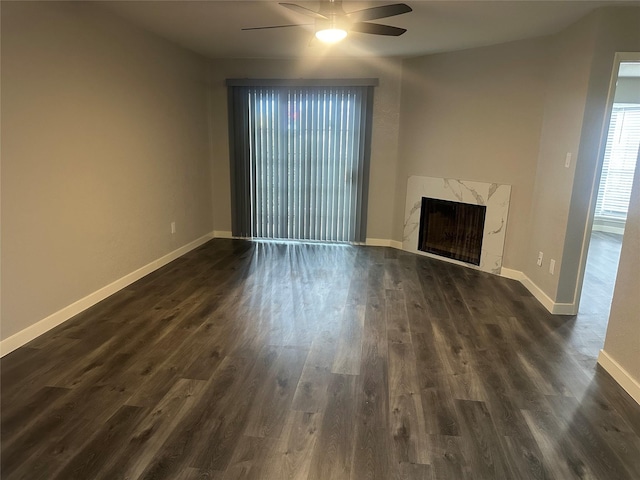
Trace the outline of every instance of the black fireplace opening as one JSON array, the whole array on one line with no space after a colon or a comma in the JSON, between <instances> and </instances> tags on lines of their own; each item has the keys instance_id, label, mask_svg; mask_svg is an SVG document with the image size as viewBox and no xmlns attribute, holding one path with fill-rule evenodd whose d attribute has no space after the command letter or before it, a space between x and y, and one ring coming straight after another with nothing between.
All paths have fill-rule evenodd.
<instances>
[{"instance_id":1,"label":"black fireplace opening","mask_svg":"<svg viewBox=\"0 0 640 480\"><path fill-rule=\"evenodd\" d=\"M422 197L418 246L418 250L476 265L480 265L480 261L486 210L486 205L474 205L458 202Z\"/></svg>"}]
</instances>

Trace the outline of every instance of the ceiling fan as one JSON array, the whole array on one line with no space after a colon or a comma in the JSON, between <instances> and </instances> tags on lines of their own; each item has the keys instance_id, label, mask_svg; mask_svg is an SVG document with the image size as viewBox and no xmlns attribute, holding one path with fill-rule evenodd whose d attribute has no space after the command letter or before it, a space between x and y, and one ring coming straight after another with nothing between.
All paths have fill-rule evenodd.
<instances>
[{"instance_id":1,"label":"ceiling fan","mask_svg":"<svg viewBox=\"0 0 640 480\"><path fill-rule=\"evenodd\" d=\"M405 4L401 3L385 5L358 10L347 13L342 6L342 0L321 0L318 12L296 4L290 3L280 3L280 5L297 13L313 18L316 22L312 24L292 24L244 28L241 30L255 30L281 28L314 25L316 37L326 43L335 43L346 37L349 31L376 35L399 36L406 32L406 29L393 26L374 23L369 23L370 20L376 20L411 12L412 8Z\"/></svg>"}]
</instances>

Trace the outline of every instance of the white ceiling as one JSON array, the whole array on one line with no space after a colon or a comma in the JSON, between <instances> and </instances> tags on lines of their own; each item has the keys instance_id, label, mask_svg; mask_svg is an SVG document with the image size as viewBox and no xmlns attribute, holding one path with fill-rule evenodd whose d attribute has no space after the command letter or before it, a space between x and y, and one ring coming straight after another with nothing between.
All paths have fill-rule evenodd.
<instances>
[{"instance_id":1,"label":"white ceiling","mask_svg":"<svg viewBox=\"0 0 640 480\"><path fill-rule=\"evenodd\" d=\"M596 8L618 4L640 6L640 1L540 1L475 0L471 1L449 0L445 1L405 0L414 9L411 13L376 21L408 29L402 37L386 37L353 33L342 43L329 47L310 41L313 37L313 26L266 30L242 31L244 27L276 25L309 22L308 18L281 6L274 0L250 1L229 0L223 1L162 1L118 1L98 2L101 6L142 27L182 46L212 58L295 58L305 56L389 56L408 57L483 46L556 33ZM401 0L379 1L345 1L343 5L347 12L378 5L403 2ZM319 1L284 0L317 10Z\"/></svg>"}]
</instances>

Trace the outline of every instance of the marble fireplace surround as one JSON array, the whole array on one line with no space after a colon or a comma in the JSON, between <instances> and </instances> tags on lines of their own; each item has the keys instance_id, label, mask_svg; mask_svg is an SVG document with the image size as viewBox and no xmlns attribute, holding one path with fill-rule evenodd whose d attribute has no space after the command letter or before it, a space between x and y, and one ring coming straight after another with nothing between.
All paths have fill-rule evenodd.
<instances>
[{"instance_id":1,"label":"marble fireplace surround","mask_svg":"<svg viewBox=\"0 0 640 480\"><path fill-rule=\"evenodd\" d=\"M479 182L455 179L417 176L412 176L408 179L402 247L403 250L448 261L495 274L501 274L506 227L511 190L511 185ZM480 262L478 266L423 252L417 249L418 242L422 197L426 197L459 202L475 205L486 205L486 213Z\"/></svg>"}]
</instances>

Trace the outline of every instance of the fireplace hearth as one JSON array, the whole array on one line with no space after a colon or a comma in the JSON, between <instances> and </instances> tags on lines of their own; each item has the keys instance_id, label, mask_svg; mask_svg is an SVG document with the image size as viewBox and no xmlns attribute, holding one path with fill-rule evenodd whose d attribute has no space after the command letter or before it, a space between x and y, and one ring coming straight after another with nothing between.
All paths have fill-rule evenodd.
<instances>
[{"instance_id":1,"label":"fireplace hearth","mask_svg":"<svg viewBox=\"0 0 640 480\"><path fill-rule=\"evenodd\" d=\"M480 265L486 209L485 205L475 205L432 198L422 197L418 244L418 250L476 265Z\"/></svg>"}]
</instances>

